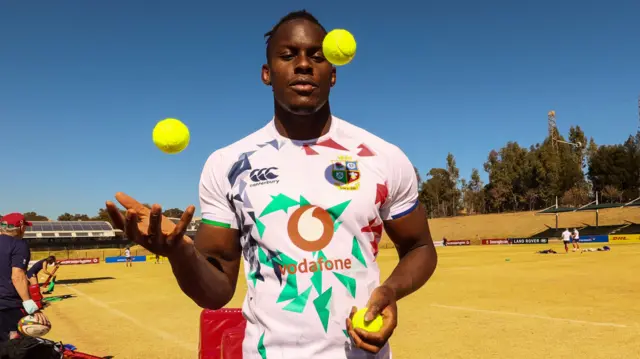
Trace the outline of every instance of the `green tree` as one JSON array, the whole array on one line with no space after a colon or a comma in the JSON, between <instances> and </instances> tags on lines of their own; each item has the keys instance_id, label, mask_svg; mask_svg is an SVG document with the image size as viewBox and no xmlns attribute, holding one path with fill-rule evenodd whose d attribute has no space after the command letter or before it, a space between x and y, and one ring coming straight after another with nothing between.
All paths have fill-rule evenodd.
<instances>
[{"instance_id":1,"label":"green tree","mask_svg":"<svg viewBox=\"0 0 640 359\"><path fill-rule=\"evenodd\" d=\"M163 214L164 216L174 218L181 218L182 214L183 216L184 211L178 208L172 208L164 211Z\"/></svg>"},{"instance_id":2,"label":"green tree","mask_svg":"<svg viewBox=\"0 0 640 359\"><path fill-rule=\"evenodd\" d=\"M455 158L452 153L448 153L446 160L447 170L449 181L450 182L448 187L447 200L450 201L450 213L455 216L457 214L460 207L461 196L461 192L458 187L459 183L459 170L456 164Z\"/></svg>"},{"instance_id":3,"label":"green tree","mask_svg":"<svg viewBox=\"0 0 640 359\"><path fill-rule=\"evenodd\" d=\"M569 142L573 143L578 145L570 148L571 152L575 158L575 162L579 164L581 169L584 169L587 165L587 154L588 146L586 137L580 126L572 126L569 131Z\"/></svg>"},{"instance_id":4,"label":"green tree","mask_svg":"<svg viewBox=\"0 0 640 359\"><path fill-rule=\"evenodd\" d=\"M589 194L587 189L585 186L577 185L568 190L564 193L561 199L561 203L565 206L572 207L576 208L587 203L589 198Z\"/></svg>"},{"instance_id":5,"label":"green tree","mask_svg":"<svg viewBox=\"0 0 640 359\"><path fill-rule=\"evenodd\" d=\"M477 168L473 168L469 182L465 182L461 184L463 195L463 203L467 214L476 214L485 212L485 203L483 185Z\"/></svg>"},{"instance_id":6,"label":"green tree","mask_svg":"<svg viewBox=\"0 0 640 359\"><path fill-rule=\"evenodd\" d=\"M499 212L507 210L518 211L525 202L525 195L530 186L531 178L531 174L527 148L522 147L516 142L508 142L506 146L497 151L491 151L484 165L485 170L489 175L489 183L486 188L486 193L489 206L493 211Z\"/></svg>"},{"instance_id":7,"label":"green tree","mask_svg":"<svg viewBox=\"0 0 640 359\"><path fill-rule=\"evenodd\" d=\"M440 168L432 168L427 175L427 179L423 182L421 191L420 192L420 200L422 201L426 208L430 218L441 217L446 216L452 213L447 209L450 208L446 203L450 203L449 199L451 183L447 170Z\"/></svg>"},{"instance_id":8,"label":"green tree","mask_svg":"<svg viewBox=\"0 0 640 359\"><path fill-rule=\"evenodd\" d=\"M31 211L33 212L27 212L23 213L25 220L30 221L47 221L49 220L46 216L40 215L38 213Z\"/></svg>"},{"instance_id":9,"label":"green tree","mask_svg":"<svg viewBox=\"0 0 640 359\"><path fill-rule=\"evenodd\" d=\"M60 221L72 221L73 219L73 215L67 212L65 212L65 213L59 216L58 216L57 220Z\"/></svg>"},{"instance_id":10,"label":"green tree","mask_svg":"<svg viewBox=\"0 0 640 359\"><path fill-rule=\"evenodd\" d=\"M637 142L635 138L631 138L624 143L626 144L614 145L606 145L600 146L590 159L589 164L588 177L593 185L593 190L599 192L603 192L606 186L611 186L621 191L623 201L634 199L638 196L639 181L638 176L639 171L637 162L636 147Z\"/></svg>"},{"instance_id":11,"label":"green tree","mask_svg":"<svg viewBox=\"0 0 640 359\"><path fill-rule=\"evenodd\" d=\"M100 208L98 211L97 215L91 218L91 220L98 221L105 221L111 223L113 226L113 223L109 216L107 211L106 208ZM126 211L121 209L120 212L123 216L126 214Z\"/></svg>"},{"instance_id":12,"label":"green tree","mask_svg":"<svg viewBox=\"0 0 640 359\"><path fill-rule=\"evenodd\" d=\"M612 185L605 185L601 193L600 199L602 201L600 202L611 203L621 202L623 197L623 193L619 189Z\"/></svg>"},{"instance_id":13,"label":"green tree","mask_svg":"<svg viewBox=\"0 0 640 359\"><path fill-rule=\"evenodd\" d=\"M67 212L65 212L65 213L59 216L58 217L58 221L86 221L91 220L89 216L85 214L71 214Z\"/></svg>"}]
</instances>

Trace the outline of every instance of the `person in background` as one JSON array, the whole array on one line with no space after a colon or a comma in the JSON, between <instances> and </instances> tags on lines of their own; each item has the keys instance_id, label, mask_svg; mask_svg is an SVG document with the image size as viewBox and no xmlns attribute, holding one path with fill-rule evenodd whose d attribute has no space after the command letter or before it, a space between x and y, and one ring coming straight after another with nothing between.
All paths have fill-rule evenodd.
<instances>
[{"instance_id":1,"label":"person in background","mask_svg":"<svg viewBox=\"0 0 640 359\"><path fill-rule=\"evenodd\" d=\"M32 285L39 285L38 275L40 271L44 271L44 273L51 277L56 273L58 267L55 256L50 256L46 258L41 260L40 260L28 269L26 273L29 280ZM54 267L53 268L50 273L49 269L50 267Z\"/></svg>"},{"instance_id":2,"label":"person in background","mask_svg":"<svg viewBox=\"0 0 640 359\"><path fill-rule=\"evenodd\" d=\"M126 267L132 267L132 261L130 249L131 248L127 247L126 246L125 251Z\"/></svg>"},{"instance_id":3,"label":"person in background","mask_svg":"<svg viewBox=\"0 0 640 359\"><path fill-rule=\"evenodd\" d=\"M567 254L569 249L568 246L571 241L571 237L572 235L570 231L569 231L567 227L563 233L562 231L562 238L564 246L565 251Z\"/></svg>"},{"instance_id":4,"label":"person in background","mask_svg":"<svg viewBox=\"0 0 640 359\"><path fill-rule=\"evenodd\" d=\"M579 233L577 229L578 228L574 228L572 235L573 249L573 251L580 251L579 240Z\"/></svg>"},{"instance_id":5,"label":"person in background","mask_svg":"<svg viewBox=\"0 0 640 359\"><path fill-rule=\"evenodd\" d=\"M23 239L27 226L31 226L30 222L26 221L23 215L18 212L4 215L0 221L0 343L18 337L17 325L20 319L28 314L33 314L38 322L45 325L50 325L49 320L39 309L35 301L31 299L29 288L29 281L26 274L26 270L30 259L30 251L28 245Z\"/></svg>"}]
</instances>

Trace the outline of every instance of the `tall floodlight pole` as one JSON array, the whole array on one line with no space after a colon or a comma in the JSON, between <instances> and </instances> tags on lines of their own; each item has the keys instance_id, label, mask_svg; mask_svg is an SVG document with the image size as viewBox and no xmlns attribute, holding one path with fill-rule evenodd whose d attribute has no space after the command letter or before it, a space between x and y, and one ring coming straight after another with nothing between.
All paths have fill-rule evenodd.
<instances>
[{"instance_id":1,"label":"tall floodlight pole","mask_svg":"<svg viewBox=\"0 0 640 359\"><path fill-rule=\"evenodd\" d=\"M558 139L558 133L556 119L556 114L554 110L548 112L548 126L549 136L552 142L553 149L557 152L558 148L558 144L561 143L576 147L577 148L581 148L584 144L578 142L572 143L574 142L569 142Z\"/></svg>"},{"instance_id":2,"label":"tall floodlight pole","mask_svg":"<svg viewBox=\"0 0 640 359\"><path fill-rule=\"evenodd\" d=\"M548 112L548 127L549 137L552 143L552 146L555 151L557 151L557 136L556 123L555 110L554 112L553 110Z\"/></svg>"}]
</instances>

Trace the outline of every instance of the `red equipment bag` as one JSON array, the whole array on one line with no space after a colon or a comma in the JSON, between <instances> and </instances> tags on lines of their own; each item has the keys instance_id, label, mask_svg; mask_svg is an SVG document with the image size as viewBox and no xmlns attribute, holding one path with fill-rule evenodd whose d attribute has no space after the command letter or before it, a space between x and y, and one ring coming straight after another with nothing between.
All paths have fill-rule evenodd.
<instances>
[{"instance_id":1,"label":"red equipment bag","mask_svg":"<svg viewBox=\"0 0 640 359\"><path fill-rule=\"evenodd\" d=\"M242 342L244 338L244 332L246 325L246 321L240 308L224 308L219 310L202 310L200 319L199 359L242 359Z\"/></svg>"}]
</instances>

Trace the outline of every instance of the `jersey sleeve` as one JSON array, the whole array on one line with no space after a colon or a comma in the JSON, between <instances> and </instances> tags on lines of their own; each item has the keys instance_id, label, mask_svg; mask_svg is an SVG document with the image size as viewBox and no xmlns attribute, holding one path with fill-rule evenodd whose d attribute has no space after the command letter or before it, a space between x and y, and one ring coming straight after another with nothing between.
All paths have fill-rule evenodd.
<instances>
[{"instance_id":1,"label":"jersey sleeve","mask_svg":"<svg viewBox=\"0 0 640 359\"><path fill-rule=\"evenodd\" d=\"M219 227L238 229L238 225L235 212L227 196L231 191L231 186L226 174L228 170L227 162L219 149L209 157L204 166L201 176L199 186L199 198L202 215L202 223Z\"/></svg>"},{"instance_id":2,"label":"jersey sleeve","mask_svg":"<svg viewBox=\"0 0 640 359\"><path fill-rule=\"evenodd\" d=\"M28 245L22 240L18 240L15 244L14 248L11 254L11 267L19 268L26 271L27 269L30 258L30 251Z\"/></svg>"},{"instance_id":3,"label":"jersey sleeve","mask_svg":"<svg viewBox=\"0 0 640 359\"><path fill-rule=\"evenodd\" d=\"M387 162L387 188L388 192L387 197L380 210L381 216L383 220L391 220L403 217L413 211L418 206L418 186L417 179L413 165L404 152L396 146L392 146L389 150L388 154L390 155Z\"/></svg>"}]
</instances>

